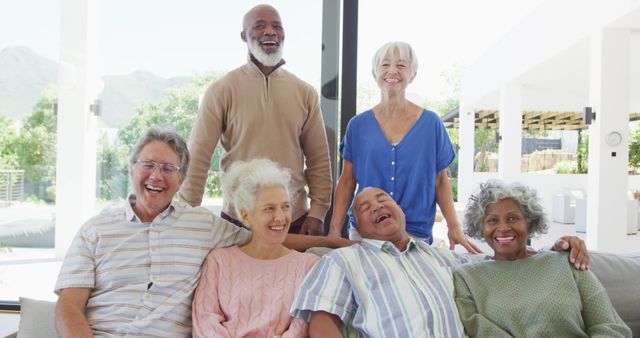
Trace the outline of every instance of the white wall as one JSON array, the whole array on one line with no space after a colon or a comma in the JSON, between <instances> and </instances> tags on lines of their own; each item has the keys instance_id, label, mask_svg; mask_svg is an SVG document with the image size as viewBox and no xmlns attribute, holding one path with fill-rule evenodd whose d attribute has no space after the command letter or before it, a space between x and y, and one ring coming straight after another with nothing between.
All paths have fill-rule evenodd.
<instances>
[{"instance_id":1,"label":"white wall","mask_svg":"<svg viewBox=\"0 0 640 338\"><path fill-rule=\"evenodd\" d=\"M630 70L631 75L630 90L631 93L630 98L630 112L640 112L640 30L632 30L630 38L630 61L631 59Z\"/></svg>"},{"instance_id":2,"label":"white wall","mask_svg":"<svg viewBox=\"0 0 640 338\"><path fill-rule=\"evenodd\" d=\"M572 112L580 112L589 100L588 91L586 91L579 93L575 91L540 87L524 86L523 101L523 111L549 111Z\"/></svg>"},{"instance_id":3,"label":"white wall","mask_svg":"<svg viewBox=\"0 0 640 338\"><path fill-rule=\"evenodd\" d=\"M624 140L629 133L622 130L628 123L627 112L640 110L640 60L640 35L636 29L629 32L629 27L640 28L640 1L625 0L597 1L563 0L546 0L463 74L461 85L461 114L500 105L500 89L515 84L523 85L522 110L581 111L584 106L592 106L599 115L590 131L590 175L510 174L508 178L537 188L548 212L551 212L553 194L572 189L592 189L586 193L594 198L588 199L587 218L587 240L596 249L613 250L620 252L640 250L640 236L626 236L626 189L636 190L640 179L621 175L626 169L625 156L612 157L614 149L623 154L629 149L625 144L612 148L604 144L604 137L612 130L621 131ZM508 177L500 173L474 173L472 167L473 157L463 158L461 151L460 168L465 172L460 172L459 191L461 204L465 204L470 194L476 190L478 184L491 177ZM469 125L464 126L461 117L460 146L473 149L473 134ZM517 126L512 118L510 128L501 128L501 133L513 131Z\"/></svg>"},{"instance_id":4,"label":"white wall","mask_svg":"<svg viewBox=\"0 0 640 338\"><path fill-rule=\"evenodd\" d=\"M589 36L592 32L610 24L624 15L640 8L640 2L636 0L616 0L602 1L592 0L588 1L580 0L548 0L542 2L531 14L522 21L499 42L483 55L476 63L466 70L462 77L461 97L472 102L492 92L507 82L521 75L530 69Z\"/></svg>"}]
</instances>

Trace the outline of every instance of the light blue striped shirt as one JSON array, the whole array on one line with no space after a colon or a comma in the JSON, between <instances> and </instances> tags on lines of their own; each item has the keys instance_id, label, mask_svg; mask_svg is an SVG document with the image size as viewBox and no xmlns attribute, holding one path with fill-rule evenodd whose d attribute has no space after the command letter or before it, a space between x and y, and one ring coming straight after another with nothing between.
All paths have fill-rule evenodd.
<instances>
[{"instance_id":1,"label":"light blue striped shirt","mask_svg":"<svg viewBox=\"0 0 640 338\"><path fill-rule=\"evenodd\" d=\"M72 242L64 261L55 288L56 292L68 287L92 288L87 304L85 315L96 337L120 336L171 337L191 337L191 310L192 296L200 275L200 267L208 252L213 248L242 244L248 240L250 233L215 216L205 208L199 207L193 208L181 202L173 201L170 206L150 223L141 223L129 203L124 202L106 209L83 225Z\"/></svg>"},{"instance_id":2,"label":"light blue striped shirt","mask_svg":"<svg viewBox=\"0 0 640 338\"><path fill-rule=\"evenodd\" d=\"M417 242L411 239L405 251L401 252L390 242L368 239L364 239L361 243L345 248L334 250L324 256L307 275L300 287L291 311L292 315L309 320L310 311L325 311L336 315L343 321L343 337L465 337L464 330L459 317L454 300L454 290L452 276L452 266L465 262L467 258L448 251L434 248L422 241Z\"/></svg>"}]
</instances>

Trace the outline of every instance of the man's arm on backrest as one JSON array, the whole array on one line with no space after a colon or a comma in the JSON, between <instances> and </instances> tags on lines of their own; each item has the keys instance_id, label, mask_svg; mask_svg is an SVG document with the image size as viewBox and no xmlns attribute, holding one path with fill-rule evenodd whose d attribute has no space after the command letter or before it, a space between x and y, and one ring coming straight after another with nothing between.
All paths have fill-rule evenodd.
<instances>
[{"instance_id":1,"label":"man's arm on backrest","mask_svg":"<svg viewBox=\"0 0 640 338\"><path fill-rule=\"evenodd\" d=\"M55 313L55 323L57 332L61 338L72 337L93 337L92 331L87 321L84 313L91 289L89 288L67 288L60 291L58 300L56 304Z\"/></svg>"}]
</instances>

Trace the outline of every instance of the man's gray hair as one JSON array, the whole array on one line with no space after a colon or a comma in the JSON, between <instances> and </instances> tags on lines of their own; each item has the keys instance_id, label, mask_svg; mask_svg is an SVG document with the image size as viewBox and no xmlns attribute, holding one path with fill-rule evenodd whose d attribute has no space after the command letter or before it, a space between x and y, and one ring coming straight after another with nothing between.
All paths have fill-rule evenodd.
<instances>
[{"instance_id":1,"label":"man's gray hair","mask_svg":"<svg viewBox=\"0 0 640 338\"><path fill-rule=\"evenodd\" d=\"M130 165L133 165L137 161L141 151L146 145L154 141L159 141L163 142L173 149L173 150L180 158L180 172L183 177L185 177L189 166L190 156L186 141L172 128L166 127L154 126L149 128L141 138L137 142L131 150L129 161Z\"/></svg>"},{"instance_id":2,"label":"man's gray hair","mask_svg":"<svg viewBox=\"0 0 640 338\"><path fill-rule=\"evenodd\" d=\"M221 182L224 200L231 204L236 214L237 219L240 219L241 215L240 211L243 209L248 212L252 210L255 206L257 193L261 188L282 187L290 201L293 197L290 190L291 180L291 173L278 164L268 159L254 159L247 162L239 161L233 162L228 168L221 178Z\"/></svg>"},{"instance_id":3,"label":"man's gray hair","mask_svg":"<svg viewBox=\"0 0 640 338\"><path fill-rule=\"evenodd\" d=\"M525 216L525 220L529 226L529 239L535 235L546 233L548 228L548 221L539 197L535 190L520 183L506 183L499 180L490 180L480 185L480 190L476 195L472 195L469 199L464 216L465 232L468 236L478 239L483 239L482 230L487 207L492 204L507 199L511 199L518 203L520 209Z\"/></svg>"},{"instance_id":4,"label":"man's gray hair","mask_svg":"<svg viewBox=\"0 0 640 338\"><path fill-rule=\"evenodd\" d=\"M376 73L376 69L381 63L383 59L392 55L396 51L398 51L400 58L405 61L409 64L412 75L416 75L418 68L418 60L416 55L412 47L408 43L400 41L394 41L386 43L377 50L372 59L372 69L375 75Z\"/></svg>"}]
</instances>

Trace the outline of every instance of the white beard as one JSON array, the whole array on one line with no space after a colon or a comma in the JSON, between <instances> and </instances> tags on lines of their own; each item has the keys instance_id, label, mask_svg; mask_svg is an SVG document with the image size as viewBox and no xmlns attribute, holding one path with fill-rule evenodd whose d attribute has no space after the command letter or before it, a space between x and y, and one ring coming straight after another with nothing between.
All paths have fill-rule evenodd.
<instances>
[{"instance_id":1,"label":"white beard","mask_svg":"<svg viewBox=\"0 0 640 338\"><path fill-rule=\"evenodd\" d=\"M249 51L259 62L265 66L269 67L273 67L277 65L281 61L282 57L283 47L284 41L281 41L277 49L274 53L270 54L264 52L261 47L258 41L250 38L246 40Z\"/></svg>"}]
</instances>

